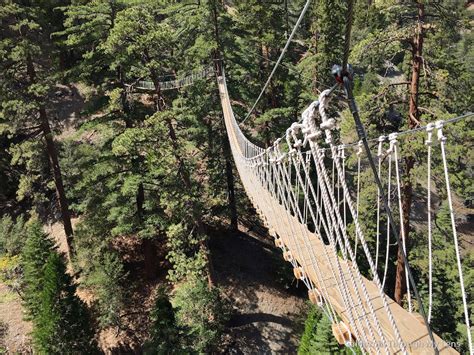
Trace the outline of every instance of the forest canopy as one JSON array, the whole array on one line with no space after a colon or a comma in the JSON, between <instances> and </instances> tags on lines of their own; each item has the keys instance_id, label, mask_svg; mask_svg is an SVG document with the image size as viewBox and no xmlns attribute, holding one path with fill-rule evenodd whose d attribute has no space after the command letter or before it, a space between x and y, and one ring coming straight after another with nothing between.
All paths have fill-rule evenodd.
<instances>
[{"instance_id":1,"label":"forest canopy","mask_svg":"<svg viewBox=\"0 0 474 355\"><path fill-rule=\"evenodd\" d=\"M130 350L148 353L217 353L231 351L237 342L230 340L236 313L243 312L228 282L231 277L219 267L219 243L244 233L252 236L253 248L267 248L272 240L263 220L259 220L239 178L226 131L216 77L225 77L235 115L246 135L262 148L270 147L320 94L338 82L331 71L348 54L352 86L362 122L371 140L473 112L474 8L472 1L432 0L313 0L259 102L253 106L287 42L306 1L218 0L182 1L154 0L0 0L0 283L20 300L31 329L27 350L42 353L105 353L104 334L116 334ZM459 344L458 352L469 352L463 303L441 154L433 153L432 186L426 188L426 131L400 143L401 205L396 204L396 185L389 191L398 225L405 233L406 251L423 304L430 304L430 328L445 340ZM459 235L464 283L471 325L474 283L474 231L473 127L472 116L446 126L447 162ZM377 217L377 189L366 160L359 162L355 149L348 150L346 163L347 183L357 201L357 217L363 221L369 247L374 253L390 221ZM314 308L300 310L308 317L298 353L350 352L332 339L330 320ZM385 293L408 310L406 277L398 245L387 246ZM357 144L357 131L340 84L331 103L331 114L338 119L337 142ZM428 243L425 206L427 190L433 191L432 272L428 263ZM275 266L275 280L288 277L288 268L281 257ZM358 266L365 277L373 277L359 245ZM292 281L282 281L286 292L307 295ZM348 12L353 2L353 20L348 41ZM353 232L356 224L350 219L346 230ZM432 282L433 299L429 298L428 279ZM0 333L0 353L5 347ZM385 166L379 174L389 174Z\"/></svg>"}]
</instances>

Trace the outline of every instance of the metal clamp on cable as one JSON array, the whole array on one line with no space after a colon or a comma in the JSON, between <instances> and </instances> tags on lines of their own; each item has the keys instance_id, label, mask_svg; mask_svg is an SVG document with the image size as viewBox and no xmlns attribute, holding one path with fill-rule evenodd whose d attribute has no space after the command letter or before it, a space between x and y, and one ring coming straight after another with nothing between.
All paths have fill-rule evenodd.
<instances>
[{"instance_id":1,"label":"metal clamp on cable","mask_svg":"<svg viewBox=\"0 0 474 355\"><path fill-rule=\"evenodd\" d=\"M347 64L346 70L343 70L341 65L334 64L331 71L335 78L338 83L343 84L343 80L345 76L349 78L352 82L354 72L352 66L349 64Z\"/></svg>"}]
</instances>

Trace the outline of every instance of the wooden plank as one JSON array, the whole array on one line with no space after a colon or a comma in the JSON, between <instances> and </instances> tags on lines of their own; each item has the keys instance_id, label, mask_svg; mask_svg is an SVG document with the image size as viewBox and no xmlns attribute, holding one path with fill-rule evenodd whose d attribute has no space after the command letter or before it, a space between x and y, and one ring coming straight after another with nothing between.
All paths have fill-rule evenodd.
<instances>
[{"instance_id":1,"label":"wooden plank","mask_svg":"<svg viewBox=\"0 0 474 355\"><path fill-rule=\"evenodd\" d=\"M325 295L340 317L351 329L351 333L369 334L369 327L373 329L374 337L373 342L369 344L361 344L367 352L377 354L383 352L382 339L376 332L375 322L365 298L360 296L362 292L355 272L350 263L334 255L334 251L322 242L319 236L309 231L296 217L289 214L283 206L262 186L254 175L243 166L236 161L240 176L247 194L256 208L266 226L280 237L297 262L302 266L306 274L313 283L321 288L325 286ZM408 312L391 299L386 296L387 303L403 341L410 354L433 354L425 325L418 320L415 315ZM361 280L366 288L377 319L383 334L389 345L391 353L401 353L401 345L397 342L387 313L377 287L372 281L361 276ZM225 121L232 149L238 149L239 145L233 127L233 115L224 79L219 77L219 88ZM434 337L441 354L459 354L436 335ZM338 286L341 280L345 283L351 302L357 302L357 305L351 304L347 306ZM354 318L358 315L357 325L351 324L349 314L352 307ZM356 286L351 282L351 274L356 280ZM337 272L333 274L339 267L342 272L342 276ZM234 155L234 159L238 160L238 156Z\"/></svg>"}]
</instances>

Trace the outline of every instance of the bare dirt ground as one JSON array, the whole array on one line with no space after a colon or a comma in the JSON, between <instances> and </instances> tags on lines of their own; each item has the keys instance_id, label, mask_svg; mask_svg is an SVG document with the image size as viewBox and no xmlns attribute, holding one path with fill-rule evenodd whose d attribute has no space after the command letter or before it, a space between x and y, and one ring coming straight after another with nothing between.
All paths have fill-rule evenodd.
<instances>
[{"instance_id":1,"label":"bare dirt ground","mask_svg":"<svg viewBox=\"0 0 474 355\"><path fill-rule=\"evenodd\" d=\"M28 335L32 329L31 323L24 320L23 317L23 310L19 296L8 288L8 287L0 283L0 349L3 348L10 354L18 353L25 354L31 353L30 340Z\"/></svg>"},{"instance_id":2,"label":"bare dirt ground","mask_svg":"<svg viewBox=\"0 0 474 355\"><path fill-rule=\"evenodd\" d=\"M233 305L234 313L230 321L227 334L228 346L221 353L234 354L273 354L277 353L292 354L296 353L304 319L306 313L305 292L301 285L297 289L292 282L291 270L284 262L279 252L273 245L271 241L259 238L252 234L241 231L241 233L214 235L211 241L211 246L218 282Z\"/></svg>"}]
</instances>

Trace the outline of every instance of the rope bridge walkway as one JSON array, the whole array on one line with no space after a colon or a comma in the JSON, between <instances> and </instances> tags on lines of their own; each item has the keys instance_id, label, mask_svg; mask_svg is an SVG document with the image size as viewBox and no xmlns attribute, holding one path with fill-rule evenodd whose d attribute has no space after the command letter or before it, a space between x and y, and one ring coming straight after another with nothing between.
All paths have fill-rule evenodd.
<instances>
[{"instance_id":1,"label":"rope bridge walkway","mask_svg":"<svg viewBox=\"0 0 474 355\"><path fill-rule=\"evenodd\" d=\"M361 221L358 217L360 184L361 144L356 144L358 173L357 192L349 191L346 180L345 153L351 146L336 145L333 136L337 127L335 119L329 117L326 111L331 90L324 91L319 98L304 111L301 123L293 123L284 136L267 149L256 146L245 137L236 120L230 104L224 73L217 79L228 137L237 169L246 192L270 232L275 238L275 242L283 251L284 258L293 265L295 276L307 285L310 300L320 306L333 323L333 332L340 343L352 347L356 341L358 346L368 353L406 353L423 354L433 353L436 349L443 354L458 353L435 334L431 335L418 314L413 311L414 303L411 299L410 285L407 280L409 311L405 310L384 293L384 286L387 274L388 248L381 245L379 237L383 233L379 190L377 201L377 246L375 251L369 249ZM459 248L454 220L445 152L446 138L443 133L444 122L439 121L426 127L427 145L430 160L432 146L437 142L441 147L461 283L467 326L470 330L460 261ZM380 137L378 145L378 166L380 175L384 157L390 173L387 184L395 180L400 217L404 211L401 209L398 136L395 132L388 137ZM371 278L363 276L356 261L362 257L356 255L358 251L363 254L364 262L369 265ZM428 196L429 226L429 256L431 259L431 223L430 196ZM432 265L430 260L430 297L429 312L431 312L432 292L431 278ZM390 230L386 229L386 244L390 246ZM333 168L327 169L327 153ZM350 222L354 227L350 231L347 227Z\"/></svg>"},{"instance_id":2,"label":"rope bridge walkway","mask_svg":"<svg viewBox=\"0 0 474 355\"><path fill-rule=\"evenodd\" d=\"M193 85L196 80L207 78L214 76L214 70L213 66L209 66L199 71L193 72L181 78L177 78L173 80L161 81L159 83L160 89L161 91L172 90ZM155 90L155 86L153 82L144 80L139 80L134 83L130 84L126 84L127 87L142 90Z\"/></svg>"}]
</instances>

